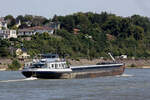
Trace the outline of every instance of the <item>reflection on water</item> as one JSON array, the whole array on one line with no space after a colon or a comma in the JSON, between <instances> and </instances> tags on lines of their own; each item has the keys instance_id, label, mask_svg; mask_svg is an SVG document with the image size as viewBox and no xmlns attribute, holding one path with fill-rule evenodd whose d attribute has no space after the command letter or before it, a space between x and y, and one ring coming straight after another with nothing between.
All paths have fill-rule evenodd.
<instances>
[{"instance_id":1,"label":"reflection on water","mask_svg":"<svg viewBox=\"0 0 150 100\"><path fill-rule=\"evenodd\" d=\"M38 79L35 77L32 77L28 78L21 79L9 80L0 80L0 82L16 82L25 81L34 80Z\"/></svg>"},{"instance_id":2,"label":"reflection on water","mask_svg":"<svg viewBox=\"0 0 150 100\"><path fill-rule=\"evenodd\" d=\"M124 74L120 75L116 75L116 77L133 77L133 75L129 74Z\"/></svg>"},{"instance_id":3,"label":"reflection on water","mask_svg":"<svg viewBox=\"0 0 150 100\"><path fill-rule=\"evenodd\" d=\"M75 79L48 79L48 80L32 78L24 78L23 75L22 76L20 72L14 72L4 71L0 72L0 100L149 100L150 96L149 94L150 92L150 69L126 69L125 73L123 75L119 76L102 77L96 78Z\"/></svg>"},{"instance_id":4,"label":"reflection on water","mask_svg":"<svg viewBox=\"0 0 150 100\"><path fill-rule=\"evenodd\" d=\"M19 79L11 80L0 80L0 82L17 82L26 81L35 80L39 79L35 77L32 77L28 78ZM116 75L116 77L132 77L134 75L127 74L124 74L120 75Z\"/></svg>"}]
</instances>

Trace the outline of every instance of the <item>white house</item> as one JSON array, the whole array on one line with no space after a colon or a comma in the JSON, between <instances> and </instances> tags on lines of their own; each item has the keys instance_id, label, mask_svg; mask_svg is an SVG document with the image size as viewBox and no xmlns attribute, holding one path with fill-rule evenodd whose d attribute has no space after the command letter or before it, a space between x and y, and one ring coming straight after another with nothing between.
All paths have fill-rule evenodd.
<instances>
[{"instance_id":1,"label":"white house","mask_svg":"<svg viewBox=\"0 0 150 100\"><path fill-rule=\"evenodd\" d=\"M0 19L0 30L4 29L2 28L7 29L7 23L2 16Z\"/></svg>"},{"instance_id":2,"label":"white house","mask_svg":"<svg viewBox=\"0 0 150 100\"><path fill-rule=\"evenodd\" d=\"M17 28L21 25L21 21L19 20L17 24L15 25Z\"/></svg>"},{"instance_id":3,"label":"white house","mask_svg":"<svg viewBox=\"0 0 150 100\"><path fill-rule=\"evenodd\" d=\"M127 55L121 55L120 57L124 59L127 59Z\"/></svg>"},{"instance_id":4,"label":"white house","mask_svg":"<svg viewBox=\"0 0 150 100\"><path fill-rule=\"evenodd\" d=\"M24 48L20 48L22 49L18 48L16 51L16 54L19 59L25 59L30 57L30 55L28 54L26 49Z\"/></svg>"},{"instance_id":5,"label":"white house","mask_svg":"<svg viewBox=\"0 0 150 100\"><path fill-rule=\"evenodd\" d=\"M59 30L60 28L60 23L58 22L51 22L45 25L46 26L52 28L56 30Z\"/></svg>"},{"instance_id":6,"label":"white house","mask_svg":"<svg viewBox=\"0 0 150 100\"><path fill-rule=\"evenodd\" d=\"M17 38L16 30L11 30L8 29L4 30L0 30L0 38L5 39L13 38Z\"/></svg>"},{"instance_id":7,"label":"white house","mask_svg":"<svg viewBox=\"0 0 150 100\"><path fill-rule=\"evenodd\" d=\"M45 32L47 32L49 34L53 34L54 33L54 29L48 27L36 26L34 27L33 27L25 29L19 29L18 32L18 36L24 36L24 35L28 36L35 35L37 33L41 34Z\"/></svg>"},{"instance_id":8,"label":"white house","mask_svg":"<svg viewBox=\"0 0 150 100\"><path fill-rule=\"evenodd\" d=\"M24 35L28 36L35 35L37 33L33 30L29 29L19 29L18 32L18 36L26 36Z\"/></svg>"}]
</instances>

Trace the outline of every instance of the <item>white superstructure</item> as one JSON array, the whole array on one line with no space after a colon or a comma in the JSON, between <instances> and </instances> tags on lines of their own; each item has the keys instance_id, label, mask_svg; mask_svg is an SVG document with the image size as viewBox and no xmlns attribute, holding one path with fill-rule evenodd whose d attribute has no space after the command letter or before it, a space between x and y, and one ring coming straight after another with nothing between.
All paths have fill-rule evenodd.
<instances>
[{"instance_id":1,"label":"white superstructure","mask_svg":"<svg viewBox=\"0 0 150 100\"><path fill-rule=\"evenodd\" d=\"M40 59L33 59L33 61L31 62L25 63L25 65L23 71L44 71L49 72L47 71L60 72L68 72L72 71L70 67L65 63L67 62L63 60L58 57L58 55L54 54L48 54L44 55L41 55L44 57Z\"/></svg>"},{"instance_id":2,"label":"white superstructure","mask_svg":"<svg viewBox=\"0 0 150 100\"><path fill-rule=\"evenodd\" d=\"M24 71L39 71L50 72L48 71L57 72L68 72L72 71L70 67L67 65L65 61L48 61L50 62L45 61L44 62L30 63L26 64L23 70Z\"/></svg>"}]
</instances>

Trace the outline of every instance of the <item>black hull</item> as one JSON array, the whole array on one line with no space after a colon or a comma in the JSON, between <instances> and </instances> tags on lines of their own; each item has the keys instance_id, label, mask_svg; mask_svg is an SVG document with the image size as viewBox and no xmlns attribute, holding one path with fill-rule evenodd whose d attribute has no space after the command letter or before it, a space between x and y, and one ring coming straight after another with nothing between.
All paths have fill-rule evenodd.
<instances>
[{"instance_id":1,"label":"black hull","mask_svg":"<svg viewBox=\"0 0 150 100\"><path fill-rule=\"evenodd\" d=\"M64 73L50 72L41 72L37 71L39 72L34 71L30 72L32 71L23 71L22 73L25 77L29 78L30 77L34 77L46 79L58 79L62 77L62 75L66 74Z\"/></svg>"},{"instance_id":2,"label":"black hull","mask_svg":"<svg viewBox=\"0 0 150 100\"><path fill-rule=\"evenodd\" d=\"M56 72L50 72L46 71L48 72L44 71L46 72L40 71L22 71L22 73L25 77L29 78L30 77L34 77L48 79L62 79L77 78L91 78L105 76L110 76L119 75L123 74L125 67L123 66L106 66L102 67L95 67L89 68L91 67L83 68L72 68L72 72L58 72L60 73Z\"/></svg>"}]
</instances>

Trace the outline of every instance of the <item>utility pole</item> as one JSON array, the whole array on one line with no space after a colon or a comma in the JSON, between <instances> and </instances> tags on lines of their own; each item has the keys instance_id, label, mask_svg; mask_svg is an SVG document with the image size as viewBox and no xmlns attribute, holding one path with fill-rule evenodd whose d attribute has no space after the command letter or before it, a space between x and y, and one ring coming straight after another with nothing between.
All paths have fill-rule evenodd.
<instances>
[{"instance_id":1,"label":"utility pole","mask_svg":"<svg viewBox=\"0 0 150 100\"><path fill-rule=\"evenodd\" d=\"M90 43L88 41L88 50L87 52L88 56L89 61L90 59ZM92 36L86 35L85 38L90 39L88 40L92 39Z\"/></svg>"},{"instance_id":2,"label":"utility pole","mask_svg":"<svg viewBox=\"0 0 150 100\"><path fill-rule=\"evenodd\" d=\"M136 46L134 47L135 51L135 59L136 57Z\"/></svg>"}]
</instances>

